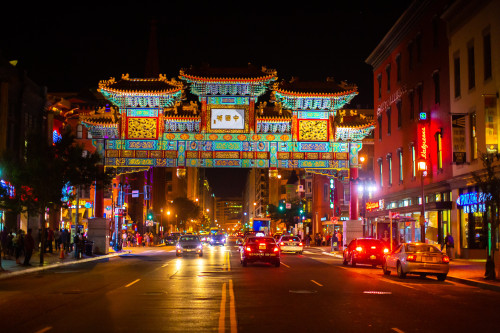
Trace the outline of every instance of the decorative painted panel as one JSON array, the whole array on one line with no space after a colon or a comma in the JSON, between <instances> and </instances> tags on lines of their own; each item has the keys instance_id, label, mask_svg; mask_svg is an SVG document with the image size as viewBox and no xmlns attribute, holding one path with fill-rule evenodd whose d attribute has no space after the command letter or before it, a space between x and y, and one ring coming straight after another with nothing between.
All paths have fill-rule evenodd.
<instances>
[{"instance_id":1,"label":"decorative painted panel","mask_svg":"<svg viewBox=\"0 0 500 333\"><path fill-rule=\"evenodd\" d=\"M127 139L157 139L157 118L128 118L127 129Z\"/></svg>"},{"instance_id":2,"label":"decorative painted panel","mask_svg":"<svg viewBox=\"0 0 500 333\"><path fill-rule=\"evenodd\" d=\"M328 120L299 120L299 141L328 141Z\"/></svg>"}]
</instances>

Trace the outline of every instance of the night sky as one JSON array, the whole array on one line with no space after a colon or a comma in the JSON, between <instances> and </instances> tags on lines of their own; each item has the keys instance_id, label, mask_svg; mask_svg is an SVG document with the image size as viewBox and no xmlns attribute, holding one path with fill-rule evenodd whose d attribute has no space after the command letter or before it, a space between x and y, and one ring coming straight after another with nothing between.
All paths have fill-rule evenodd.
<instances>
[{"instance_id":1,"label":"night sky","mask_svg":"<svg viewBox=\"0 0 500 333\"><path fill-rule=\"evenodd\" d=\"M133 2L123 1L110 4L102 2L78 2L56 7L44 2L33 5L20 2L20 7L2 11L0 22L0 55L7 60L18 60L18 66L24 69L32 80L47 87L49 92L75 92L96 87L99 81L114 77L119 79L122 73L129 73L131 77L144 77L151 19L158 20L158 45L160 72L176 78L181 68L207 63L214 67L226 67L245 66L249 63L276 69L280 79L289 80L293 75L304 81L310 80L323 81L329 76L358 85L359 95L351 102L353 107L373 107L372 69L364 61L412 1L406 0L393 1L342 1L300 2L300 6L294 6L291 1L282 2L276 1L263 2L235 1L230 4L206 0L202 6L196 1ZM213 185L216 195L237 195L241 193L246 171L213 170L207 170L207 177ZM235 185L227 192L228 186L220 186L227 182Z\"/></svg>"}]
</instances>

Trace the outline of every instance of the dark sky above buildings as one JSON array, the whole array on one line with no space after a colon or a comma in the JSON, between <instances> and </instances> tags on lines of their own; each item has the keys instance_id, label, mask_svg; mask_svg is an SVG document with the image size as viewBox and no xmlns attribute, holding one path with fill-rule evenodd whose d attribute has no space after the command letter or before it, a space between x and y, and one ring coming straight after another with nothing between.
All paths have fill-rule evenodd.
<instances>
[{"instance_id":1,"label":"dark sky above buildings","mask_svg":"<svg viewBox=\"0 0 500 333\"><path fill-rule=\"evenodd\" d=\"M280 79L289 80L293 75L304 81L313 80L322 81L331 76L338 81L344 80L358 85L359 95L351 102L354 107L373 106L372 70L364 61L409 4L411 0L381 1L333 1L301 2L296 6L290 1L266 1L261 3L248 1L223 2L212 0L200 4L196 1L162 1L80 2L68 3L64 6L52 6L49 1L32 4L21 2L9 10L2 10L0 22L0 55L7 60L16 60L32 80L47 87L49 92L73 92L96 87L99 81L111 77L120 78L122 73L129 73L131 77L144 77L151 22L154 17L158 22L158 47L160 72L176 78L181 68L207 63L214 67L226 67L245 66L249 63L276 69ZM216 192L221 189L216 176L212 181ZM234 191L238 193L242 190L237 187ZM229 178L221 177L224 183Z\"/></svg>"}]
</instances>

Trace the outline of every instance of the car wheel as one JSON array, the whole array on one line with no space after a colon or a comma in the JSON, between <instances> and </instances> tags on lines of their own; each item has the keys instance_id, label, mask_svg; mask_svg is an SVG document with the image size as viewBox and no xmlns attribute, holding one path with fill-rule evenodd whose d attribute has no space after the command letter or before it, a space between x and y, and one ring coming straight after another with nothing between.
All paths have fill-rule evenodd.
<instances>
[{"instance_id":1,"label":"car wheel","mask_svg":"<svg viewBox=\"0 0 500 333\"><path fill-rule=\"evenodd\" d=\"M387 269L387 264L385 260L382 266L383 271L384 275L390 275L391 273L392 272Z\"/></svg>"},{"instance_id":2,"label":"car wheel","mask_svg":"<svg viewBox=\"0 0 500 333\"><path fill-rule=\"evenodd\" d=\"M297 253L301 255L303 254L303 251L301 251L299 252Z\"/></svg>"},{"instance_id":3,"label":"car wheel","mask_svg":"<svg viewBox=\"0 0 500 333\"><path fill-rule=\"evenodd\" d=\"M440 281L445 281L445 280L447 276L447 274L438 274L437 276L437 280Z\"/></svg>"},{"instance_id":4,"label":"car wheel","mask_svg":"<svg viewBox=\"0 0 500 333\"><path fill-rule=\"evenodd\" d=\"M348 262L344 253L343 260L343 265L346 266L348 265Z\"/></svg>"},{"instance_id":5,"label":"car wheel","mask_svg":"<svg viewBox=\"0 0 500 333\"><path fill-rule=\"evenodd\" d=\"M403 272L403 269L401 263L398 262L397 267L397 273L398 277L402 279L406 277L406 273Z\"/></svg>"},{"instance_id":6,"label":"car wheel","mask_svg":"<svg viewBox=\"0 0 500 333\"><path fill-rule=\"evenodd\" d=\"M351 256L350 261L350 263L352 267L356 267L356 263L354 258L352 257L354 256Z\"/></svg>"},{"instance_id":7,"label":"car wheel","mask_svg":"<svg viewBox=\"0 0 500 333\"><path fill-rule=\"evenodd\" d=\"M279 260L275 262L275 267L280 267L280 261Z\"/></svg>"},{"instance_id":8,"label":"car wheel","mask_svg":"<svg viewBox=\"0 0 500 333\"><path fill-rule=\"evenodd\" d=\"M176 256L178 257L182 256L178 253L176 253Z\"/></svg>"},{"instance_id":9,"label":"car wheel","mask_svg":"<svg viewBox=\"0 0 500 333\"><path fill-rule=\"evenodd\" d=\"M243 267L246 267L247 265L247 260L245 259L243 259L242 262Z\"/></svg>"}]
</instances>

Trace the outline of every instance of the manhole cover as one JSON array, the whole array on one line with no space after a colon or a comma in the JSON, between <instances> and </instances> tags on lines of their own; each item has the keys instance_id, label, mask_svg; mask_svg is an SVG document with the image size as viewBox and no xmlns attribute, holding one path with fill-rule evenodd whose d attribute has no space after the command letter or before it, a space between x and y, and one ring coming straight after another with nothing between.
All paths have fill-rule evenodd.
<instances>
[{"instance_id":1,"label":"manhole cover","mask_svg":"<svg viewBox=\"0 0 500 333\"><path fill-rule=\"evenodd\" d=\"M289 290L290 293L305 294L310 294L317 293L317 291L315 290Z\"/></svg>"}]
</instances>

